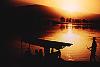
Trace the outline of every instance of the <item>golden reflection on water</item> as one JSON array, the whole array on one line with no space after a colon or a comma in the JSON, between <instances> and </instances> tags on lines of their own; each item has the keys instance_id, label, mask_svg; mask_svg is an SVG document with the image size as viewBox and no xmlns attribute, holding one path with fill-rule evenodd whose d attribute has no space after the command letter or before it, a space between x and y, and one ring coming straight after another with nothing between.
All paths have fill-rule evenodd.
<instances>
[{"instance_id":1,"label":"golden reflection on water","mask_svg":"<svg viewBox=\"0 0 100 67\"><path fill-rule=\"evenodd\" d=\"M91 41L92 42L91 38L89 37L91 33L88 32L91 30L86 31L82 29L77 29L73 28L73 25L71 24L66 25L64 26L68 28L66 29L61 30L57 28L57 27L61 26L59 25L54 29L48 32L50 33L49 34L45 36L41 37L44 39L54 41L64 42L68 43L72 43L73 45L69 47L66 46L65 48L61 49L61 58L68 61L88 61L89 60L90 52L87 48L88 47L92 46L91 45ZM54 32L52 33L49 32Z\"/></svg>"}]
</instances>

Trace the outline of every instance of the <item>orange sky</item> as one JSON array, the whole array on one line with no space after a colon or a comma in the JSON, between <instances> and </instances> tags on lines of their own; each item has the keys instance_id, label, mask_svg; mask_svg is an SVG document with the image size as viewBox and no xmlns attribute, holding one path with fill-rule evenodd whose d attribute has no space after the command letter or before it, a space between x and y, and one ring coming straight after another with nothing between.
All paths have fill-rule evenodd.
<instances>
[{"instance_id":1,"label":"orange sky","mask_svg":"<svg viewBox=\"0 0 100 67\"><path fill-rule=\"evenodd\" d=\"M99 13L100 15L100 0L16 0L17 3L24 2L34 4L39 4L53 7L60 8L67 11L72 12L79 12L92 13Z\"/></svg>"}]
</instances>

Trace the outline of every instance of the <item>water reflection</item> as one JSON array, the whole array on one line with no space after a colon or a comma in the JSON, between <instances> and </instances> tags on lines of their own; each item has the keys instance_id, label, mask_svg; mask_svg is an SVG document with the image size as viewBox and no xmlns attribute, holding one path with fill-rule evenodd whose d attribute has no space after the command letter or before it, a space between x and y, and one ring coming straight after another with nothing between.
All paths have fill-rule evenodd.
<instances>
[{"instance_id":1,"label":"water reflection","mask_svg":"<svg viewBox=\"0 0 100 67\"><path fill-rule=\"evenodd\" d=\"M89 61L90 53L90 51L86 48L89 47L90 47L92 42L92 39L91 38L95 36L95 37L99 37L100 35L99 36L100 31L98 31L91 29L85 28L87 29L82 28L82 26L79 26L79 27L76 25L74 25L70 23L71 24L59 24L53 27L52 30L48 30L47 32L50 32L45 35L44 35L40 37L46 40L56 41L70 43L74 44L70 47L66 47L63 49L61 49L61 58L67 61ZM97 51L98 57L96 58L99 58L98 60L100 61L99 54L100 54L99 48L98 46ZM98 44L100 44L99 42Z\"/></svg>"}]
</instances>

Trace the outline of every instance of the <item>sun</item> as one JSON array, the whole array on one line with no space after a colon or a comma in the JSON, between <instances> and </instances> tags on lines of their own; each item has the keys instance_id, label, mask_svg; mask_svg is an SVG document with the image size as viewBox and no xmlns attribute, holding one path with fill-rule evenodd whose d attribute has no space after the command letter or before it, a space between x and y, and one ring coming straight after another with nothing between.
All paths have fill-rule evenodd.
<instances>
[{"instance_id":1,"label":"sun","mask_svg":"<svg viewBox=\"0 0 100 67\"><path fill-rule=\"evenodd\" d=\"M67 8L64 8L70 12L75 12L79 11L79 7L75 5L71 5L67 6Z\"/></svg>"},{"instance_id":2,"label":"sun","mask_svg":"<svg viewBox=\"0 0 100 67\"><path fill-rule=\"evenodd\" d=\"M77 5L72 4L70 5L64 5L63 4L62 9L67 11L70 12L79 12L80 10L79 6Z\"/></svg>"}]
</instances>

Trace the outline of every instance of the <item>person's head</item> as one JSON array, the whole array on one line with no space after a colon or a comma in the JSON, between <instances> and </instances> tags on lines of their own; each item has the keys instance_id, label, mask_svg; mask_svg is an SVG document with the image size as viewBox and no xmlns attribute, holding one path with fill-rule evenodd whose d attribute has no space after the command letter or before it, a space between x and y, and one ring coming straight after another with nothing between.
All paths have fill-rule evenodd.
<instances>
[{"instance_id":1,"label":"person's head","mask_svg":"<svg viewBox=\"0 0 100 67\"><path fill-rule=\"evenodd\" d=\"M96 37L93 37L93 41L97 40L96 39Z\"/></svg>"}]
</instances>

